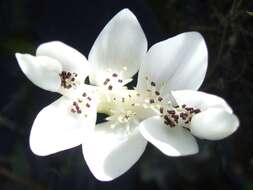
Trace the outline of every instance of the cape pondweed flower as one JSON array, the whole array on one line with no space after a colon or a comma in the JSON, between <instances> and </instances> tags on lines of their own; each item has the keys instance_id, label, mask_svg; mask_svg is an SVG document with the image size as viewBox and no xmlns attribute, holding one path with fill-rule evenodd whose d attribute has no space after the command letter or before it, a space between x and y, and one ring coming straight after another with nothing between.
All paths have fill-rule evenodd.
<instances>
[{"instance_id":1,"label":"cape pondweed flower","mask_svg":"<svg viewBox=\"0 0 253 190\"><path fill-rule=\"evenodd\" d=\"M150 142L165 154L171 156L177 156L194 154L198 152L198 146L194 136L205 139L218 140L230 135L239 127L239 121L225 101L217 96L197 91L204 79L207 67L207 48L203 38L198 32L186 32L156 44L147 51L147 41L144 33L136 18L130 10L124 9L114 16L104 28L96 40L88 56L88 60L79 52L61 42L54 41L42 44L37 48L36 56L17 53L16 57L22 71L34 84L46 90L60 93L63 96L39 112L33 124L30 136L30 147L35 154L43 156L55 153L82 144L84 158L95 177L100 180L107 181L114 179L128 170L139 158L145 149L148 140ZM128 89L125 85L131 81L133 75L139 71L137 86L133 89ZM97 112L107 114L106 122L96 124L96 118ZM87 76L91 84L85 83Z\"/></svg>"}]
</instances>

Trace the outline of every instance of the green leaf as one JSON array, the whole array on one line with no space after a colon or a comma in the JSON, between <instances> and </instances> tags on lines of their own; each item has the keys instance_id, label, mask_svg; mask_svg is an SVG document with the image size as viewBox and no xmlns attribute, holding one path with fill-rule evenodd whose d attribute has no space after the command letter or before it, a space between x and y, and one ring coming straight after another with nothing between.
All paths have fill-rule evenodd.
<instances>
[{"instance_id":1,"label":"green leaf","mask_svg":"<svg viewBox=\"0 0 253 190\"><path fill-rule=\"evenodd\" d=\"M247 14L251 16L253 16L253 12L251 11L247 11Z\"/></svg>"}]
</instances>

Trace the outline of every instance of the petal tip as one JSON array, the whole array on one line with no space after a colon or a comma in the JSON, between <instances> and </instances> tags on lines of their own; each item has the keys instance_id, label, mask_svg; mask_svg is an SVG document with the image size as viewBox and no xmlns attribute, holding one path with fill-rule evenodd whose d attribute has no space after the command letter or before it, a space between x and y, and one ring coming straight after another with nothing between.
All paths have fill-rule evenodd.
<instances>
[{"instance_id":1,"label":"petal tip","mask_svg":"<svg viewBox=\"0 0 253 190\"><path fill-rule=\"evenodd\" d=\"M237 116L235 114L227 112L225 109L212 107L214 108L209 108L206 110L200 113L195 115L192 119L191 126L191 132L194 136L205 139L210 140L221 140L231 135L238 129L239 125L239 120Z\"/></svg>"},{"instance_id":2,"label":"petal tip","mask_svg":"<svg viewBox=\"0 0 253 190\"><path fill-rule=\"evenodd\" d=\"M234 121L233 122L233 126L232 133L233 133L238 129L240 125L240 121L238 117L234 114L232 114L233 119Z\"/></svg>"},{"instance_id":3,"label":"petal tip","mask_svg":"<svg viewBox=\"0 0 253 190\"><path fill-rule=\"evenodd\" d=\"M51 155L43 151L42 150L39 145L35 143L33 139L30 137L29 142L30 149L33 153L34 154L38 156L46 156Z\"/></svg>"},{"instance_id":4,"label":"petal tip","mask_svg":"<svg viewBox=\"0 0 253 190\"><path fill-rule=\"evenodd\" d=\"M27 64L31 64L31 60L33 57L32 55L28 54L15 53L15 56L17 60L19 66L25 75L27 75Z\"/></svg>"},{"instance_id":5,"label":"petal tip","mask_svg":"<svg viewBox=\"0 0 253 190\"><path fill-rule=\"evenodd\" d=\"M132 11L128 8L126 8L122 9L122 10L118 12L118 14L122 14L123 16L123 14L125 15L129 15L133 16L131 15L135 16Z\"/></svg>"},{"instance_id":6,"label":"petal tip","mask_svg":"<svg viewBox=\"0 0 253 190\"><path fill-rule=\"evenodd\" d=\"M120 17L126 19L130 19L134 22L135 22L139 24L138 20L134 13L129 9L127 8L125 8L123 9L116 14L113 18L117 17L115 18Z\"/></svg>"},{"instance_id":7,"label":"petal tip","mask_svg":"<svg viewBox=\"0 0 253 190\"><path fill-rule=\"evenodd\" d=\"M41 54L41 50L42 51L45 49L49 49L47 48L54 47L65 46L67 45L60 41L48 41L50 42L46 42L39 45L36 51L36 55L40 55Z\"/></svg>"},{"instance_id":8,"label":"petal tip","mask_svg":"<svg viewBox=\"0 0 253 190\"><path fill-rule=\"evenodd\" d=\"M18 60L20 58L22 54L17 52L16 54L15 52L15 56Z\"/></svg>"},{"instance_id":9,"label":"petal tip","mask_svg":"<svg viewBox=\"0 0 253 190\"><path fill-rule=\"evenodd\" d=\"M19 64L20 63L22 62L22 57L23 59L26 55L27 57L27 54L17 53L19 52L15 53L15 56Z\"/></svg>"}]
</instances>

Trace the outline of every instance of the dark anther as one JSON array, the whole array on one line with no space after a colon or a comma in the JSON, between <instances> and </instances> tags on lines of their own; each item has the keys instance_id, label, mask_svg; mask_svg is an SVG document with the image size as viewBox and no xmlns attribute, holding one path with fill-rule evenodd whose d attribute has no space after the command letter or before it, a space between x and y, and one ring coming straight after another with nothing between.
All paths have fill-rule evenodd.
<instances>
[{"instance_id":1,"label":"dark anther","mask_svg":"<svg viewBox=\"0 0 253 190\"><path fill-rule=\"evenodd\" d=\"M184 120L187 118L187 114L185 113L180 113L180 117Z\"/></svg>"},{"instance_id":2,"label":"dark anther","mask_svg":"<svg viewBox=\"0 0 253 190\"><path fill-rule=\"evenodd\" d=\"M155 82L152 81L151 84L151 86L156 86Z\"/></svg>"},{"instance_id":3,"label":"dark anther","mask_svg":"<svg viewBox=\"0 0 253 190\"><path fill-rule=\"evenodd\" d=\"M68 79L71 75L71 73L69 71L66 76Z\"/></svg>"},{"instance_id":4,"label":"dark anther","mask_svg":"<svg viewBox=\"0 0 253 190\"><path fill-rule=\"evenodd\" d=\"M179 116L177 115L172 115L171 117L175 119L176 120L180 119L179 118Z\"/></svg>"},{"instance_id":5,"label":"dark anther","mask_svg":"<svg viewBox=\"0 0 253 190\"><path fill-rule=\"evenodd\" d=\"M166 114L164 117L165 120L169 120L169 118Z\"/></svg>"},{"instance_id":6,"label":"dark anther","mask_svg":"<svg viewBox=\"0 0 253 190\"><path fill-rule=\"evenodd\" d=\"M104 82L104 85L107 85L110 80L108 77Z\"/></svg>"},{"instance_id":7,"label":"dark anther","mask_svg":"<svg viewBox=\"0 0 253 190\"><path fill-rule=\"evenodd\" d=\"M166 114L164 117L165 121L164 122L165 124L170 126L171 127L175 127L175 126L174 122L170 120L170 119Z\"/></svg>"},{"instance_id":8,"label":"dark anther","mask_svg":"<svg viewBox=\"0 0 253 190\"><path fill-rule=\"evenodd\" d=\"M112 74L113 77L117 77L118 75L115 73Z\"/></svg>"},{"instance_id":9,"label":"dark anther","mask_svg":"<svg viewBox=\"0 0 253 190\"><path fill-rule=\"evenodd\" d=\"M168 113L174 115L175 113L175 111L173 110L167 110Z\"/></svg>"},{"instance_id":10,"label":"dark anther","mask_svg":"<svg viewBox=\"0 0 253 190\"><path fill-rule=\"evenodd\" d=\"M112 90L113 86L111 85L109 85L108 88L108 90Z\"/></svg>"},{"instance_id":11,"label":"dark anther","mask_svg":"<svg viewBox=\"0 0 253 190\"><path fill-rule=\"evenodd\" d=\"M119 78L118 82L121 83L124 81L120 79Z\"/></svg>"},{"instance_id":12,"label":"dark anther","mask_svg":"<svg viewBox=\"0 0 253 190\"><path fill-rule=\"evenodd\" d=\"M88 96L87 95L85 92L81 95L84 97Z\"/></svg>"},{"instance_id":13,"label":"dark anther","mask_svg":"<svg viewBox=\"0 0 253 190\"><path fill-rule=\"evenodd\" d=\"M150 102L151 104L155 102L154 99L150 99Z\"/></svg>"},{"instance_id":14,"label":"dark anther","mask_svg":"<svg viewBox=\"0 0 253 190\"><path fill-rule=\"evenodd\" d=\"M158 96L161 94L157 91L155 91L155 94Z\"/></svg>"},{"instance_id":15,"label":"dark anther","mask_svg":"<svg viewBox=\"0 0 253 190\"><path fill-rule=\"evenodd\" d=\"M162 97L158 97L158 101L162 102L161 101L164 99Z\"/></svg>"},{"instance_id":16,"label":"dark anther","mask_svg":"<svg viewBox=\"0 0 253 190\"><path fill-rule=\"evenodd\" d=\"M160 111L161 115L162 114L164 110L161 106Z\"/></svg>"},{"instance_id":17,"label":"dark anther","mask_svg":"<svg viewBox=\"0 0 253 190\"><path fill-rule=\"evenodd\" d=\"M89 109L90 105L89 102L88 104L87 102L86 107L88 107Z\"/></svg>"},{"instance_id":18,"label":"dark anther","mask_svg":"<svg viewBox=\"0 0 253 190\"><path fill-rule=\"evenodd\" d=\"M198 113L201 112L200 109L196 109L195 108L194 113Z\"/></svg>"},{"instance_id":19,"label":"dark anther","mask_svg":"<svg viewBox=\"0 0 253 190\"><path fill-rule=\"evenodd\" d=\"M93 100L89 97L86 98L90 101Z\"/></svg>"},{"instance_id":20,"label":"dark anther","mask_svg":"<svg viewBox=\"0 0 253 190\"><path fill-rule=\"evenodd\" d=\"M72 108L71 111L73 113L77 112Z\"/></svg>"},{"instance_id":21,"label":"dark anther","mask_svg":"<svg viewBox=\"0 0 253 190\"><path fill-rule=\"evenodd\" d=\"M185 108L187 106L184 104L183 103L182 108Z\"/></svg>"}]
</instances>

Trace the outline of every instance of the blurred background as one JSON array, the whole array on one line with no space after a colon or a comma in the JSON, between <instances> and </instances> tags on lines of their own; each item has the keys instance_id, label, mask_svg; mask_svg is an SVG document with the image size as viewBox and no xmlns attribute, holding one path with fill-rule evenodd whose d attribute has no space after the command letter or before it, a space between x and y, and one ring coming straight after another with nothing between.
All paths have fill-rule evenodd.
<instances>
[{"instance_id":1,"label":"blurred background","mask_svg":"<svg viewBox=\"0 0 253 190\"><path fill-rule=\"evenodd\" d=\"M253 13L253 0L247 0L133 0L113 0L99 1L77 0L73 1L59 0L0 0L0 80L1 84L0 93L0 190L114 190L203 190L232 190L236 189L253 190L253 110ZM47 92L33 85L23 74L19 68L14 56L14 52L29 53L34 53L39 44L54 40L60 40L77 49L87 56L94 41L106 23L122 8L128 8L134 12L143 28L149 43L149 47L155 43L185 31L200 31L205 38L209 52L209 66L207 76L200 90L218 95L226 99L240 119L242 125L237 132L227 139L220 141L199 141L200 147L199 154L192 156L176 158L164 156L160 151L149 144L144 154L134 167L114 181L105 183L97 181L92 175L83 159L81 146L46 157L38 157L31 152L28 141L31 126L36 115L42 108L57 99L59 95Z\"/></svg>"}]
</instances>

